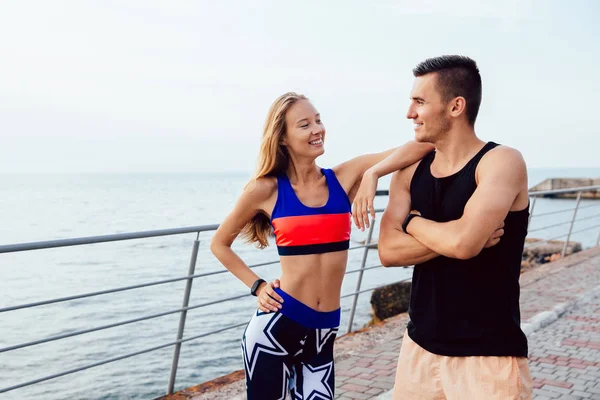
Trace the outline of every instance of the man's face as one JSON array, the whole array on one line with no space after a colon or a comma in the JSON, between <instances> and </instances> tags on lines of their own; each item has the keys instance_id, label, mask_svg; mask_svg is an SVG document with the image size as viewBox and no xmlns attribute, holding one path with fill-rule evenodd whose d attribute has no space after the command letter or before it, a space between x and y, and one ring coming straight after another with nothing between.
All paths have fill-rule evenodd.
<instances>
[{"instance_id":1,"label":"man's face","mask_svg":"<svg viewBox=\"0 0 600 400\"><path fill-rule=\"evenodd\" d=\"M406 117L414 121L415 140L419 142L425 142L434 143L445 136L443 135L450 130L451 124L451 120L449 114L448 102L444 102L437 88L437 73L429 73L415 79L410 95L411 102Z\"/></svg>"}]
</instances>

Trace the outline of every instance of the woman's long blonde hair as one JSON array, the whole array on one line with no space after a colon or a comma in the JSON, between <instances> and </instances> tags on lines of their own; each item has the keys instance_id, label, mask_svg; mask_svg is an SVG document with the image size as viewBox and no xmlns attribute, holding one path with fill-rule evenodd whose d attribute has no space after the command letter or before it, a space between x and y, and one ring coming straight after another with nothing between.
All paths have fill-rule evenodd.
<instances>
[{"instance_id":1,"label":"woman's long blonde hair","mask_svg":"<svg viewBox=\"0 0 600 400\"><path fill-rule=\"evenodd\" d=\"M256 182L257 179L268 176L275 176L286 173L290 161L287 149L281 142L286 132L286 114L290 107L299 100L308 100L305 96L297 93L289 92L277 98L271 106L268 113L265 124L259 153L257 170L251 182ZM272 230L269 218L264 214L258 213L245 225L240 234L248 243L252 243L256 242L258 248L264 248L268 246L268 238Z\"/></svg>"}]
</instances>

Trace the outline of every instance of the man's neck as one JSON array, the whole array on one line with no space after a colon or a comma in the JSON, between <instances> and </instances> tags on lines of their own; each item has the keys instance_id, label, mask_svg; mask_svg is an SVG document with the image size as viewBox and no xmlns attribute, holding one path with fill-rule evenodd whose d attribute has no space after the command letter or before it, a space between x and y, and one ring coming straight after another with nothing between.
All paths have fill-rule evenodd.
<instances>
[{"instance_id":1,"label":"man's neck","mask_svg":"<svg viewBox=\"0 0 600 400\"><path fill-rule=\"evenodd\" d=\"M481 150L485 143L476 136L474 130L472 128L468 129L451 131L442 139L435 143L436 155L432 167L438 174L445 176L459 171L472 158Z\"/></svg>"}]
</instances>

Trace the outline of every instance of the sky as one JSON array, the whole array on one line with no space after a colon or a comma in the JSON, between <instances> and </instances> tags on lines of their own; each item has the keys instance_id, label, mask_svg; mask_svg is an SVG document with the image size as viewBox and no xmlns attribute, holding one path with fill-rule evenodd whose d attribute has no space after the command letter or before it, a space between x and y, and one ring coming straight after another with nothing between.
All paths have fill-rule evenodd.
<instances>
[{"instance_id":1,"label":"sky","mask_svg":"<svg viewBox=\"0 0 600 400\"><path fill-rule=\"evenodd\" d=\"M412 68L426 58L446 54L468 55L477 61L483 79L483 99L476 127L477 136L520 149L529 167L599 167L600 29L595 23L600 12L600 2L595 0L415 1L227 1L112 1L13 1L1 2L0 17L0 173L186 173L253 172L264 122L270 103L283 92L294 91L307 95L321 114L327 130L326 153L317 162L327 168L361 154L382 151L413 139L412 121L405 119L413 79Z\"/></svg>"}]
</instances>

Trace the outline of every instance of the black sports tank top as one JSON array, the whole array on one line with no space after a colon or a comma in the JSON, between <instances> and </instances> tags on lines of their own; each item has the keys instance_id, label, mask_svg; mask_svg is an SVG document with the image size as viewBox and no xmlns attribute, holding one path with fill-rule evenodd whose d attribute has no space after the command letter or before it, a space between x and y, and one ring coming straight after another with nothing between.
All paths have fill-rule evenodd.
<instances>
[{"instance_id":1,"label":"black sports tank top","mask_svg":"<svg viewBox=\"0 0 600 400\"><path fill-rule=\"evenodd\" d=\"M454 259L442 256L414 266L409 313L408 335L421 347L432 353L449 356L527 356L527 339L520 327L519 295L520 291L519 281L522 253L527 230L529 211L529 207L523 210L508 213L505 222L505 233L497 245L483 250L474 258L467 260ZM458 219L462 216L465 205L477 187L475 176L476 167L483 156L498 144L490 142L458 172L448 177L436 178L431 175L430 167L436 152L429 153L420 163L416 169L410 185L411 199L411 208L420 211L425 218L439 222L445 222Z\"/></svg>"}]
</instances>

